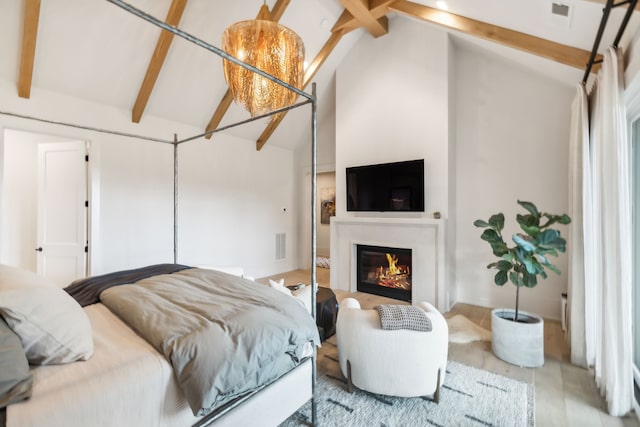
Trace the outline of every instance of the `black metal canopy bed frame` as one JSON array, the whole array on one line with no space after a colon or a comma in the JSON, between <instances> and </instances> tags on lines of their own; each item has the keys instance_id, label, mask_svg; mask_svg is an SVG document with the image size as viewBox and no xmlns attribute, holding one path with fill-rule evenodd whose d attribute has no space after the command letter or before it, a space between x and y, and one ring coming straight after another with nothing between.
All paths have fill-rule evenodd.
<instances>
[{"instance_id":1,"label":"black metal canopy bed frame","mask_svg":"<svg viewBox=\"0 0 640 427\"><path fill-rule=\"evenodd\" d=\"M310 94L291 86L271 75L238 60L222 50L199 39L175 27L171 26L120 0L106 0L140 18L209 51L222 58L254 72L296 93L302 98L301 102L256 117L183 139L174 136L171 140L51 120L4 111L0 111L2 115L120 136L173 145L173 256L174 266L178 261L178 210L179 204L178 175L179 145L238 126L311 103L311 162L312 166L311 199L311 273L310 277L311 295L311 315L315 324L316 316L316 240L317 160L317 104L315 82ZM311 423L316 426L317 412L315 393L316 387L316 349L314 345L310 357L271 383L232 400L200 418L189 418L194 426L214 425L218 426L239 425L265 425L260 411L268 411L270 406L284 405L277 416L281 420L297 410L304 403L311 399ZM124 341L129 340L152 356L157 364L159 357L166 366L166 372L175 373L160 353L156 352L125 323L118 322L117 317L101 304L94 304L93 314L104 323L116 323ZM615 4L612 0L608 0L585 75L584 83L589 76L592 64L597 63L596 54L610 10L616 6L628 5L628 11L614 44L618 43L637 0L625 0ZM38 419L42 420L56 412L64 411L64 407L56 406L48 408ZM176 405L173 400L166 400L167 390L157 392L162 395L157 406ZM76 396L82 394L84 382L80 381L75 392ZM101 425L111 425L114 421L107 415L108 420L100 419ZM101 405L92 395L85 402ZM132 380L123 380L119 386L128 387ZM113 407L106 410L114 412L122 412L122 408ZM65 420L65 415L57 419L59 425L68 425L58 420ZM106 356L102 355L102 360L114 356L113 351ZM295 399L287 399L297 392L301 395ZM32 425L35 421L27 420L24 425ZM0 426L4 415L0 409ZM137 404L127 401L126 406ZM43 406L36 406L40 411ZM5 420L10 424L11 418ZM169 394L176 392L170 389ZM76 406L81 404L73 401Z\"/></svg>"},{"instance_id":2,"label":"black metal canopy bed frame","mask_svg":"<svg viewBox=\"0 0 640 427\"><path fill-rule=\"evenodd\" d=\"M262 76L296 93L303 98L301 102L255 117L210 131L182 139L178 139L177 134L170 140L56 121L7 112L0 111L0 114L14 117L70 127L173 145L173 202L174 206L173 217L174 226L173 233L173 260L176 265L178 261L178 209L179 205L178 175L179 145L225 130L309 104L311 104L311 162L312 166L311 199L311 273L310 277L311 295L311 315L315 324L316 314L316 294L317 286L315 257L316 259L316 213L317 183L316 179L317 165L316 155L317 149L317 123L316 88L313 82L312 93L307 93L282 81L271 75L231 56L224 51L158 19L120 0L106 0L111 3L144 20L176 35L221 57ZM316 346L310 346L314 349L305 361L269 385L237 398L199 419L193 426L203 426L212 424L229 425L230 414L243 407L242 417L254 401L258 400L260 395L271 387L270 395L264 394L262 405L276 394L277 398L271 401L276 406L287 398L287 386L273 387L288 377L295 376L294 371L305 372L310 371L310 380L305 380L304 390L310 382L311 414L311 424L316 425L317 412L315 399L316 377ZM252 413L253 417L257 418L259 423L260 413ZM238 422L237 417L234 422Z\"/></svg>"}]
</instances>

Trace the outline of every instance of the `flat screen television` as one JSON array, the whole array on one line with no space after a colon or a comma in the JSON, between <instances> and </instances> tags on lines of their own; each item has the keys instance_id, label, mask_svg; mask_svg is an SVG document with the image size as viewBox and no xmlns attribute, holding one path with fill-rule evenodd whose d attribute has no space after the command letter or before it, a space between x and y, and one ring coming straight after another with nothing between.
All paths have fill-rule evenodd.
<instances>
[{"instance_id":1,"label":"flat screen television","mask_svg":"<svg viewBox=\"0 0 640 427\"><path fill-rule=\"evenodd\" d=\"M424 212L424 159L346 168L346 179L347 211L375 212L390 211Z\"/></svg>"}]
</instances>

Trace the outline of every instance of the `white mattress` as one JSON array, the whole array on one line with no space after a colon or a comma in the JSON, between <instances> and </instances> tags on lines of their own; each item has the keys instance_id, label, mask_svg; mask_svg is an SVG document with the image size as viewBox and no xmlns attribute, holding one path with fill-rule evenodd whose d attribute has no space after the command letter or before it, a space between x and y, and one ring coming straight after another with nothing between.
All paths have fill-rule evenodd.
<instances>
[{"instance_id":1,"label":"white mattress","mask_svg":"<svg viewBox=\"0 0 640 427\"><path fill-rule=\"evenodd\" d=\"M170 364L143 339L137 335L102 304L95 304L85 308L92 325L95 351L93 356L87 361L55 366L43 366L32 369L35 378L32 399L7 407L7 427L62 427L85 426L99 427L135 425L156 426L176 426L191 425L197 420L191 412L174 378Z\"/></svg>"}]
</instances>

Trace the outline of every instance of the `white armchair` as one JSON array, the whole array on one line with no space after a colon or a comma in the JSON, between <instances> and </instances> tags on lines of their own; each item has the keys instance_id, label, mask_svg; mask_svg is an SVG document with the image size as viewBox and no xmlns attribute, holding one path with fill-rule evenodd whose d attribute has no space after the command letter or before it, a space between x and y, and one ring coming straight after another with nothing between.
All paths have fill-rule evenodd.
<instances>
[{"instance_id":1,"label":"white armchair","mask_svg":"<svg viewBox=\"0 0 640 427\"><path fill-rule=\"evenodd\" d=\"M448 351L448 326L442 314L429 303L423 302L416 305L426 312L432 323L432 332L421 332L410 330L382 330L377 310L362 310L358 301L352 298L346 298L341 303L337 321L337 338L340 367L348 381L350 392L353 385L361 389L378 394L403 397L430 396L438 403L440 387L444 381Z\"/></svg>"}]
</instances>

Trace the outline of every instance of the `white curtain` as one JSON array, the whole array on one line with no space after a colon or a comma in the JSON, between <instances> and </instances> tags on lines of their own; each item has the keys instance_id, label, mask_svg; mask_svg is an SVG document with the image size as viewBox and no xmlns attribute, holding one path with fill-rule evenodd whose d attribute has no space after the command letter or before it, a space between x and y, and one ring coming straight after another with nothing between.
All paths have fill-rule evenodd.
<instances>
[{"instance_id":1,"label":"white curtain","mask_svg":"<svg viewBox=\"0 0 640 427\"><path fill-rule=\"evenodd\" d=\"M585 270L585 261L584 232L586 219L583 215L590 210L591 203L591 174L589 156L589 134L588 99L584 85L577 83L577 93L572 105L571 127L570 131L569 176L569 214L572 219L569 227L568 242L569 261L568 278L569 285L568 296L568 339L571 349L571 363L581 366L587 367L585 324L587 320L585 316L586 312L593 312L592 305L587 308L585 297L585 288L594 288L585 284L585 278L593 278Z\"/></svg>"},{"instance_id":2,"label":"white curtain","mask_svg":"<svg viewBox=\"0 0 640 427\"><path fill-rule=\"evenodd\" d=\"M571 205L573 210L572 245L569 292L571 296L570 331L573 359L579 364L586 360L588 366L593 366L597 385L607 401L609 414L619 416L626 414L632 407L633 398L632 365L632 306L632 266L630 184L630 154L624 98L623 63L621 51L610 48L604 55L603 64L590 98L589 151L585 150L583 134L585 127L578 119L573 123L571 147ZM582 252L583 262L580 266L580 248L575 248L582 232Z\"/></svg>"}]
</instances>

